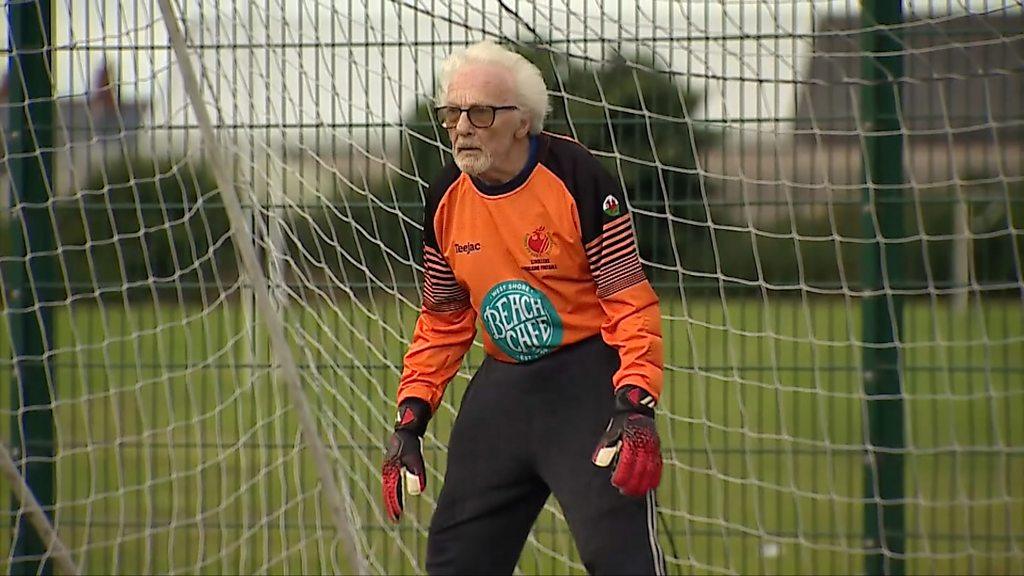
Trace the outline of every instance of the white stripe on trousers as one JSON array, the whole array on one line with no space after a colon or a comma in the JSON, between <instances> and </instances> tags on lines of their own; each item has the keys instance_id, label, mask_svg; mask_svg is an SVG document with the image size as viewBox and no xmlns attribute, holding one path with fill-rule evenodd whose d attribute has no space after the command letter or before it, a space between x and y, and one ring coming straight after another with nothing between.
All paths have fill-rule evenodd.
<instances>
[{"instance_id":1,"label":"white stripe on trousers","mask_svg":"<svg viewBox=\"0 0 1024 576\"><path fill-rule=\"evenodd\" d=\"M657 523L657 514L654 490L650 490L645 499L648 533L654 565L654 574L657 576L664 576L665 573L663 569L664 563L663 553L658 540L656 527Z\"/></svg>"}]
</instances>

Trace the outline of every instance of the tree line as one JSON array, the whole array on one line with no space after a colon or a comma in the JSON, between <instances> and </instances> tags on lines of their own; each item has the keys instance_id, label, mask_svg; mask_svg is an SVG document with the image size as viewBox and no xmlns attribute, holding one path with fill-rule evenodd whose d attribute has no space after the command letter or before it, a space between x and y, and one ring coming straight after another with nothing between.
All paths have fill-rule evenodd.
<instances>
[{"instance_id":1,"label":"tree line","mask_svg":"<svg viewBox=\"0 0 1024 576\"><path fill-rule=\"evenodd\" d=\"M780 289L858 287L862 247L872 236L860 203L834 205L828 216L791 216L755 230L698 175L696 150L714 143L719 136L690 122L699 94L686 91L651 57L614 54L600 62L570 58L532 45L519 50L540 68L553 95L553 111L545 129L574 137L597 154L611 172L620 175L635 215L638 245L652 282L671 290L681 285L688 291L757 290L762 283ZM50 207L57 246L58 271L65 294L188 298L230 286L239 274L227 216L209 166L190 158L130 158L96 169L77 195L54 199ZM448 139L433 119L431 98L420 98L404 117L400 156L365 190L354 190L339 179L325 196L336 201L276 210L272 217L280 219L283 251L310 282L342 282L359 290L382 288L416 289L418 278L412 263L420 260L423 189L438 172L447 155L438 145ZM1019 285L1024 264L1024 201L1021 193L994 189L993 198L967 196L968 214L986 215L973 219L970 250L974 281L982 285ZM904 246L906 288L948 287L953 284L956 196L952 190L906 206L906 237L894 240ZM15 220L5 220L0 235L4 254L10 255L12 234L23 234ZM271 217L258 211L256 219Z\"/></svg>"}]
</instances>

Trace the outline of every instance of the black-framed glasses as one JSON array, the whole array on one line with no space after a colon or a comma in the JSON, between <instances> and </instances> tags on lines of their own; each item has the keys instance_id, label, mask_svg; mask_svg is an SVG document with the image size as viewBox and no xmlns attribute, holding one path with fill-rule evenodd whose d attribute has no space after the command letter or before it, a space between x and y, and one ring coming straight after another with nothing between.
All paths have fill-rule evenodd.
<instances>
[{"instance_id":1,"label":"black-framed glasses","mask_svg":"<svg viewBox=\"0 0 1024 576\"><path fill-rule=\"evenodd\" d=\"M482 129L491 127L494 123L498 111L519 109L514 105L502 106L475 105L467 108L463 108L452 106L442 106L435 108L435 113L439 123L446 129L454 128L458 123L463 112L467 113L469 121L474 127Z\"/></svg>"}]
</instances>

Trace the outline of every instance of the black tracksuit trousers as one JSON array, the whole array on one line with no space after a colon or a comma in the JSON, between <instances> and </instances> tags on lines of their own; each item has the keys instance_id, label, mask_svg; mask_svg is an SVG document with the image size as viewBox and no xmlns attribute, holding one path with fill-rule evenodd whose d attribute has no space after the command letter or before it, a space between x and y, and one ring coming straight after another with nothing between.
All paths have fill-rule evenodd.
<instances>
[{"instance_id":1,"label":"black tracksuit trousers","mask_svg":"<svg viewBox=\"0 0 1024 576\"><path fill-rule=\"evenodd\" d=\"M611 468L600 468L591 463L591 455L607 425L613 409L612 376L620 364L616 351L596 336L525 364L509 364L487 357L469 384L451 434L445 479L429 530L426 565L428 574L512 574L530 530L550 493L555 496L562 508L585 567L590 574L664 574L664 559L655 533L656 523L653 493L639 499L623 496L610 484Z\"/></svg>"}]
</instances>

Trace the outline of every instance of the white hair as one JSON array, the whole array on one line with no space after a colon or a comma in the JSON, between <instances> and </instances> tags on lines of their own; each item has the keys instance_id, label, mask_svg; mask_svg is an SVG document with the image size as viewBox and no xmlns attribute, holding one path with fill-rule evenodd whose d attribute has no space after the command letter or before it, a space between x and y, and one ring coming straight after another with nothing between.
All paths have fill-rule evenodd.
<instances>
[{"instance_id":1,"label":"white hair","mask_svg":"<svg viewBox=\"0 0 1024 576\"><path fill-rule=\"evenodd\" d=\"M540 70L526 58L497 44L490 39L472 45L461 51L452 54L443 62L439 80L438 103L444 105L449 82L458 70L469 64L481 64L498 66L511 72L517 94L516 103L528 116L530 123L530 134L537 134L542 131L545 119L550 109L546 86Z\"/></svg>"}]
</instances>

